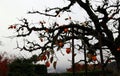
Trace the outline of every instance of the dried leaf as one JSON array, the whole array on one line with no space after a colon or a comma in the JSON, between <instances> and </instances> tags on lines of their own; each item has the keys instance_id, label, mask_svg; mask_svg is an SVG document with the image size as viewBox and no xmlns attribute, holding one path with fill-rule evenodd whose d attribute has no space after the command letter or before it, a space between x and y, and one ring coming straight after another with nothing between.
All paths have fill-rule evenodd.
<instances>
[{"instance_id":1,"label":"dried leaf","mask_svg":"<svg viewBox=\"0 0 120 76\"><path fill-rule=\"evenodd\" d=\"M50 52L47 52L47 56L49 59L50 55Z\"/></svg>"},{"instance_id":2,"label":"dried leaf","mask_svg":"<svg viewBox=\"0 0 120 76\"><path fill-rule=\"evenodd\" d=\"M54 69L56 69L56 64L57 64L56 60L53 64Z\"/></svg>"},{"instance_id":3,"label":"dried leaf","mask_svg":"<svg viewBox=\"0 0 120 76\"><path fill-rule=\"evenodd\" d=\"M40 41L43 42L43 39L41 38L40 37Z\"/></svg>"},{"instance_id":4,"label":"dried leaf","mask_svg":"<svg viewBox=\"0 0 120 76\"><path fill-rule=\"evenodd\" d=\"M60 15L57 16L60 17Z\"/></svg>"},{"instance_id":5,"label":"dried leaf","mask_svg":"<svg viewBox=\"0 0 120 76\"><path fill-rule=\"evenodd\" d=\"M7 28L9 29L13 29L13 25L12 25Z\"/></svg>"},{"instance_id":6,"label":"dried leaf","mask_svg":"<svg viewBox=\"0 0 120 76\"><path fill-rule=\"evenodd\" d=\"M65 20L68 20L70 18L65 18Z\"/></svg>"},{"instance_id":7,"label":"dried leaf","mask_svg":"<svg viewBox=\"0 0 120 76\"><path fill-rule=\"evenodd\" d=\"M50 59L51 64L53 61L53 55Z\"/></svg>"},{"instance_id":8,"label":"dried leaf","mask_svg":"<svg viewBox=\"0 0 120 76\"><path fill-rule=\"evenodd\" d=\"M43 25L43 22L42 21L38 22Z\"/></svg>"},{"instance_id":9,"label":"dried leaf","mask_svg":"<svg viewBox=\"0 0 120 76\"><path fill-rule=\"evenodd\" d=\"M75 52L74 57L77 55Z\"/></svg>"},{"instance_id":10,"label":"dried leaf","mask_svg":"<svg viewBox=\"0 0 120 76\"><path fill-rule=\"evenodd\" d=\"M71 19L71 17L68 18Z\"/></svg>"}]
</instances>

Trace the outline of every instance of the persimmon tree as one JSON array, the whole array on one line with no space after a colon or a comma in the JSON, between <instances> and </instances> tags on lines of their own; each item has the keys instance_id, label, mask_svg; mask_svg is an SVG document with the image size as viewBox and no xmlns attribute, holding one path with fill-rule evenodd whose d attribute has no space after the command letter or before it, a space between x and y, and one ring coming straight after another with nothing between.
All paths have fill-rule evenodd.
<instances>
[{"instance_id":1,"label":"persimmon tree","mask_svg":"<svg viewBox=\"0 0 120 76\"><path fill-rule=\"evenodd\" d=\"M80 42L74 44L74 48L77 50L82 50L84 46L87 53L88 61L93 61L97 60L96 57L97 53L95 52L99 51L103 52L106 51L110 51L110 53L114 56L116 61L118 65L118 69L120 69L120 42L119 44L120 38L120 15L119 17L120 11L120 1L118 0L73 0L65 0L69 2L69 3L67 6L51 8L46 8L44 12L42 11L35 10L33 11L28 11L28 14L36 14L43 15L47 17L58 18L60 18L62 14L69 13L67 14L72 13L70 8L75 5L79 5L79 7L75 9L80 9L78 8L84 9L85 13L90 17L83 22L72 20L72 17L69 15L66 19L65 17L65 21L69 21L69 23L68 24L60 25L57 21L53 21L53 23L47 23L47 21L43 20L39 21L38 24L40 26L35 26L35 24L32 25L26 18L20 19L21 23L12 25L8 28L11 29L15 29L17 34L16 37L23 37L27 39L24 39L24 43L23 47L20 47L18 44L17 48L21 50L21 51L24 50L31 52L37 50L41 51L41 52L37 58L37 60L45 60L48 67L49 65L50 67L50 63L52 63L54 64L54 68L56 68L56 65L57 61L53 59L56 58L55 51L58 51L65 47L68 54L71 52L72 46L72 38L75 41L79 40ZM34 32L36 32L40 41L35 42L31 41L25 37L31 36L30 35ZM106 60L102 60L103 64L105 61ZM50 13L51 11L55 13ZM77 11L78 13L82 11ZM42 44L42 45L40 44L41 42ZM103 55L102 52L101 55ZM109 61L109 56L108 59Z\"/></svg>"}]
</instances>

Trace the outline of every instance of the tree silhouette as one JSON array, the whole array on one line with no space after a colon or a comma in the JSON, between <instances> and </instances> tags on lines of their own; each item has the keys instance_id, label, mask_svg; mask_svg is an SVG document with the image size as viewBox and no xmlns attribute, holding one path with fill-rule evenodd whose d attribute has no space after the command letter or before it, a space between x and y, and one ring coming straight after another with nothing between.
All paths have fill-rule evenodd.
<instances>
[{"instance_id":1,"label":"tree silhouette","mask_svg":"<svg viewBox=\"0 0 120 76\"><path fill-rule=\"evenodd\" d=\"M87 50L87 57L90 59L87 61L91 61L91 59L95 59L96 61L96 57L92 58L92 56L97 56L96 51L101 51L101 55L103 55L102 52L108 50L106 51L110 51L113 56L114 56L116 61L118 65L118 69L120 69L120 26L120 15L119 17L120 11L120 1L118 0L99 0L101 1L93 0L95 1L91 0L66 0L71 3L70 4L61 8L57 7L53 8L47 8L43 13L39 11L29 11L28 14L38 14L43 15L49 17L61 17L61 13L64 14L65 12L70 13L72 13L71 12L70 8L75 5L77 4L85 10L89 17L85 22L81 22L72 20L71 16L65 18L65 21L70 21L69 24L60 25L59 23L53 21L53 23L48 25L46 24L47 22L43 20L38 23L39 25L39 27L33 26L31 27L32 24L29 23L27 19L23 18L22 20L19 20L23 23L11 25L9 28L10 29L15 29L17 33L17 36L15 37L24 37L24 38L31 35L33 31L38 33L38 37L40 41L38 41L38 43L31 41L27 40L29 39L24 39L24 43L23 47L20 47L18 44L17 48L21 50L25 50L31 52L40 49L41 53L40 52L38 60L45 60L41 58L44 58L46 55L47 57L46 61L47 63L49 58L51 63L54 63L54 67L56 67L56 61L52 58L56 57L55 53L56 49L58 51L65 47L68 45L70 49L69 52L72 48L72 41L70 40L74 39L76 41L78 40L82 42L80 43L75 43L74 46L75 50L84 49L84 45L86 47L85 50ZM52 11L54 12L54 14L48 13ZM41 40L41 43L44 43L44 45L39 44L40 42ZM105 60L102 60L103 63L105 63ZM107 62L110 59L109 56ZM89 41L94 41L94 43L92 42ZM97 4L98 2L98 6Z\"/></svg>"}]
</instances>

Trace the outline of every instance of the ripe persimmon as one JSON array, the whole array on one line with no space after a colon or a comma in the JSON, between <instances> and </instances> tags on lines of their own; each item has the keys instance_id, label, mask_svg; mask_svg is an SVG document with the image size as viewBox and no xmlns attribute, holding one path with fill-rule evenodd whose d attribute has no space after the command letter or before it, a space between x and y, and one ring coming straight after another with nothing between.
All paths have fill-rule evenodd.
<instances>
[{"instance_id":1,"label":"ripe persimmon","mask_svg":"<svg viewBox=\"0 0 120 76\"><path fill-rule=\"evenodd\" d=\"M64 28L64 31L65 33L68 32L68 28Z\"/></svg>"},{"instance_id":2,"label":"ripe persimmon","mask_svg":"<svg viewBox=\"0 0 120 76\"><path fill-rule=\"evenodd\" d=\"M70 48L66 48L66 52L68 55L71 51L71 49Z\"/></svg>"},{"instance_id":3,"label":"ripe persimmon","mask_svg":"<svg viewBox=\"0 0 120 76\"><path fill-rule=\"evenodd\" d=\"M92 60L95 61L97 60L97 58L94 54L94 56L92 56Z\"/></svg>"},{"instance_id":4,"label":"ripe persimmon","mask_svg":"<svg viewBox=\"0 0 120 76\"><path fill-rule=\"evenodd\" d=\"M41 59L42 60L46 60L47 59L46 55L43 55Z\"/></svg>"},{"instance_id":5,"label":"ripe persimmon","mask_svg":"<svg viewBox=\"0 0 120 76\"><path fill-rule=\"evenodd\" d=\"M48 61L45 63L46 67L50 67L50 62Z\"/></svg>"},{"instance_id":6,"label":"ripe persimmon","mask_svg":"<svg viewBox=\"0 0 120 76\"><path fill-rule=\"evenodd\" d=\"M120 46L118 49L117 47L117 51L120 51Z\"/></svg>"}]
</instances>

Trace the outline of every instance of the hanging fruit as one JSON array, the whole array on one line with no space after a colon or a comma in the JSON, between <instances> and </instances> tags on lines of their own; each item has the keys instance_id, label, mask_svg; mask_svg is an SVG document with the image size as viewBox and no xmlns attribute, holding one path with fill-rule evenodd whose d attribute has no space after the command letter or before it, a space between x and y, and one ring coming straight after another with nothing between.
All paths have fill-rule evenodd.
<instances>
[{"instance_id":1,"label":"hanging fruit","mask_svg":"<svg viewBox=\"0 0 120 76\"><path fill-rule=\"evenodd\" d=\"M53 64L54 69L56 69L56 64L57 64L56 60Z\"/></svg>"},{"instance_id":2,"label":"hanging fruit","mask_svg":"<svg viewBox=\"0 0 120 76\"><path fill-rule=\"evenodd\" d=\"M47 59L46 55L43 55L42 58L42 60L46 60Z\"/></svg>"},{"instance_id":3,"label":"hanging fruit","mask_svg":"<svg viewBox=\"0 0 120 76\"><path fill-rule=\"evenodd\" d=\"M50 62L48 61L45 63L46 67L50 67Z\"/></svg>"},{"instance_id":4,"label":"hanging fruit","mask_svg":"<svg viewBox=\"0 0 120 76\"><path fill-rule=\"evenodd\" d=\"M119 48L118 46L117 51L120 51L120 47Z\"/></svg>"},{"instance_id":5,"label":"hanging fruit","mask_svg":"<svg viewBox=\"0 0 120 76\"><path fill-rule=\"evenodd\" d=\"M66 48L66 52L68 55L71 51L71 49L70 48Z\"/></svg>"},{"instance_id":6,"label":"hanging fruit","mask_svg":"<svg viewBox=\"0 0 120 76\"><path fill-rule=\"evenodd\" d=\"M92 57L93 62L94 61L98 60L97 59L97 58L94 54Z\"/></svg>"},{"instance_id":7,"label":"hanging fruit","mask_svg":"<svg viewBox=\"0 0 120 76\"><path fill-rule=\"evenodd\" d=\"M68 28L64 28L64 31L65 33L68 32Z\"/></svg>"}]
</instances>

